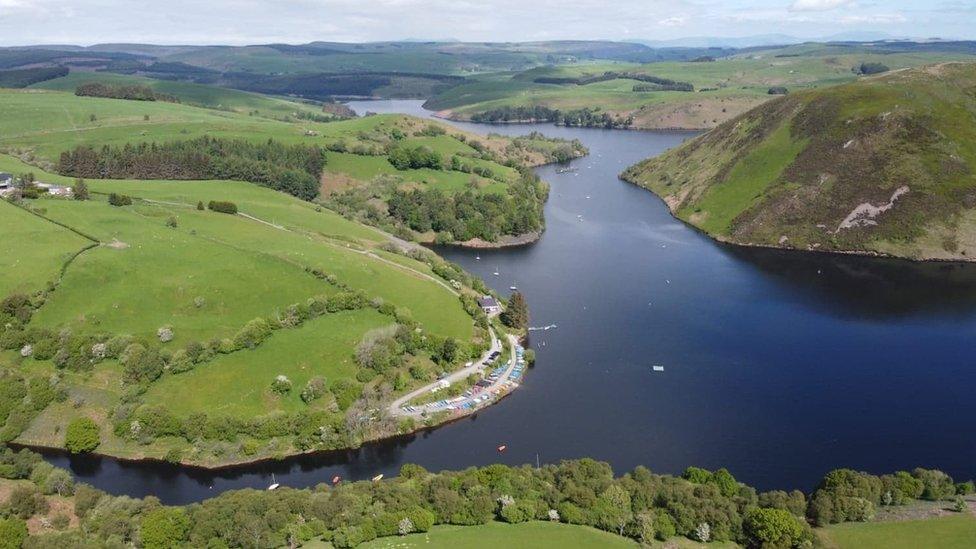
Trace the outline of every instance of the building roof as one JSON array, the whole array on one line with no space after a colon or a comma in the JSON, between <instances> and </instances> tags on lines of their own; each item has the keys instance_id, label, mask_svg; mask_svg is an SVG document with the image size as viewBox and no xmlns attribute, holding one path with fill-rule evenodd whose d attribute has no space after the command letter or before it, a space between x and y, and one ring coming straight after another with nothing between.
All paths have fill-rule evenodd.
<instances>
[{"instance_id":1,"label":"building roof","mask_svg":"<svg viewBox=\"0 0 976 549\"><path fill-rule=\"evenodd\" d=\"M478 297L478 302L479 306L484 308L487 307L498 307L498 302L491 296L484 296L479 298Z\"/></svg>"}]
</instances>

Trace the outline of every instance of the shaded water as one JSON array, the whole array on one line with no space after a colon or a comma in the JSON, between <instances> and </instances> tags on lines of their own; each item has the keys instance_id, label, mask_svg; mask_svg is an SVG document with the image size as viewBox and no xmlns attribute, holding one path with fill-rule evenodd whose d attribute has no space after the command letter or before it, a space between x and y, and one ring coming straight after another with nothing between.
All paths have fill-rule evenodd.
<instances>
[{"instance_id":1,"label":"shaded water","mask_svg":"<svg viewBox=\"0 0 976 549\"><path fill-rule=\"evenodd\" d=\"M971 418L975 417L973 342L976 335L976 265L916 264L903 261L725 247L675 221L657 197L616 178L630 164L679 144L689 133L616 131L514 125L491 127L463 124L470 131L521 134L536 129L551 135L580 138L590 149L591 156L572 162L579 171L559 174L553 166L538 171L553 186L546 210L547 230L541 241L529 247L496 251L438 250L504 293L515 283L529 299L533 325L559 324L555 330L530 334L539 360L520 389L500 404L472 417L432 431L347 452L304 457L213 472L155 464L126 464L108 458L48 456L56 465L68 465L83 480L113 493L154 494L170 504L198 500L231 488L268 486L272 470L283 485L308 487L338 474L350 480L395 473L403 463L414 462L434 470L500 462L515 464L589 456L610 462L619 473L641 463L658 472L678 473L689 465L728 468L741 480L762 488L811 488L830 468L851 467L877 472L920 466L940 468L965 479L976 474L976 441L972 436ZM425 114L415 101L369 102L368 110ZM502 442L509 448L503 455L494 450Z\"/></svg>"}]
</instances>

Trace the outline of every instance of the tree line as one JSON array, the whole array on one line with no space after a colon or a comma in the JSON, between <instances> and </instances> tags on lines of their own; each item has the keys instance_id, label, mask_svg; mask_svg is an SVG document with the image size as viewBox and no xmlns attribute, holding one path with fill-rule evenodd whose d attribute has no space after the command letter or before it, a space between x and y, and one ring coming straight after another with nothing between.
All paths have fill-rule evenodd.
<instances>
[{"instance_id":1,"label":"tree line","mask_svg":"<svg viewBox=\"0 0 976 549\"><path fill-rule=\"evenodd\" d=\"M666 78L639 73L607 71L602 74L576 77L539 77L534 79L534 83L553 84L565 84L584 85L618 79L624 79L635 80L656 86L658 90L689 91L694 91L694 87L691 83L678 81Z\"/></svg>"},{"instance_id":2,"label":"tree line","mask_svg":"<svg viewBox=\"0 0 976 549\"><path fill-rule=\"evenodd\" d=\"M524 122L552 122L558 125L581 127L601 127L610 129L614 128L629 127L634 121L629 117L625 118L588 108L564 111L543 106L504 106L476 113L471 116L472 122L485 123Z\"/></svg>"},{"instance_id":3,"label":"tree line","mask_svg":"<svg viewBox=\"0 0 976 549\"><path fill-rule=\"evenodd\" d=\"M178 179L226 179L248 181L307 200L315 198L319 191L319 179L326 161L325 149L317 146L285 144L271 139L264 142L254 142L242 139L226 139L205 136L191 140L129 144L120 147L106 145L98 149L83 145L61 154L56 170L63 175L87 178Z\"/></svg>"},{"instance_id":4,"label":"tree line","mask_svg":"<svg viewBox=\"0 0 976 549\"><path fill-rule=\"evenodd\" d=\"M539 467L496 465L433 473L415 464L402 465L398 477L380 482L341 482L333 486L323 483L309 489L237 490L190 505L168 507L152 496L142 499L110 495L85 484L76 483L68 472L49 465L33 452L0 447L0 478L30 480L17 484L3 503L0 534L9 547L132 546L150 548L183 547L295 547L317 539L345 549L382 537L426 532L438 524L472 526L497 521L516 524L534 520L589 526L647 543L683 536L699 542L736 542L751 548L813 547L819 541L806 516L826 500L848 505L844 498L865 500L859 506L871 511L873 497L880 496L878 505L900 506L914 499L944 499L972 493L972 482L955 484L943 472L923 469L880 476L843 469L830 472L810 497L797 490L761 492L739 481L726 469L711 471L690 466L681 476L655 474L641 465L617 478L608 464L589 459L571 460ZM70 497L80 525L74 527L48 505L51 496ZM25 520L46 515L51 527L46 532L28 535ZM869 514L837 520L869 520ZM901 500L885 497L896 490Z\"/></svg>"},{"instance_id":5,"label":"tree line","mask_svg":"<svg viewBox=\"0 0 976 549\"><path fill-rule=\"evenodd\" d=\"M141 101L162 101L174 103L180 103L179 99L174 96L157 92L148 86L142 85L115 85L98 82L87 82L76 87L75 96L81 96L107 98Z\"/></svg>"}]
</instances>

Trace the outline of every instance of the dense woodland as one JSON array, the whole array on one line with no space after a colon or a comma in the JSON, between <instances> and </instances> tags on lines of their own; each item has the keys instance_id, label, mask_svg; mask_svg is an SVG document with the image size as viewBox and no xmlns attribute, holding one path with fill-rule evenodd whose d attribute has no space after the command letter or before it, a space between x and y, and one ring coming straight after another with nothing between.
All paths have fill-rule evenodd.
<instances>
[{"instance_id":1,"label":"dense woodland","mask_svg":"<svg viewBox=\"0 0 976 549\"><path fill-rule=\"evenodd\" d=\"M245 490L228 492L194 505L166 507L153 497L142 499L109 495L84 484L76 484L69 473L52 467L31 451L0 450L0 477L21 480L2 504L0 526L7 547L120 547L130 544L140 547L294 547L319 538L338 548L352 547L377 538L429 531L436 524L475 525L496 521L512 523L540 520L586 525L645 542L681 536L697 541L734 541L750 547L811 547L817 536L811 525L869 520L881 506L901 506L916 499L945 500L972 493L973 482L954 484L951 478L939 471L921 469L880 476L843 469L827 474L810 497L797 490L762 492L737 481L729 471L688 468L681 477L654 474L642 466L618 478L607 464L584 458L540 467L495 465L434 473L414 464L403 465L397 478L378 482L342 482L335 486L321 484L311 489ZM80 528L69 528L69 517L51 511L51 501L62 498L72 499ZM25 519L50 514L46 531L28 537Z\"/></svg>"},{"instance_id":2,"label":"dense woodland","mask_svg":"<svg viewBox=\"0 0 976 549\"><path fill-rule=\"evenodd\" d=\"M473 114L470 120L480 123L529 122L552 122L559 125L583 127L624 128L632 124L632 119L620 117L609 113L587 108L575 110L564 111L541 106L526 107L522 106L505 106Z\"/></svg>"},{"instance_id":3,"label":"dense woodland","mask_svg":"<svg viewBox=\"0 0 976 549\"><path fill-rule=\"evenodd\" d=\"M32 68L0 71L0 88L23 88L36 83L62 77L68 74L69 69L62 67L41 67L37 68Z\"/></svg>"},{"instance_id":4,"label":"dense woodland","mask_svg":"<svg viewBox=\"0 0 976 549\"><path fill-rule=\"evenodd\" d=\"M189 140L119 146L104 146L98 149L82 145L61 154L57 169L62 175L87 178L182 179L223 179L248 181L307 200L315 198L319 191L319 178L326 161L325 150L318 146L288 145L272 140L260 143L239 139L225 139L203 137Z\"/></svg>"},{"instance_id":5,"label":"dense woodland","mask_svg":"<svg viewBox=\"0 0 976 549\"><path fill-rule=\"evenodd\" d=\"M164 101L174 103L180 103L179 99L173 96L157 92L145 85L115 85L98 82L87 82L76 87L75 95L80 96L107 98L140 101Z\"/></svg>"},{"instance_id":6,"label":"dense woodland","mask_svg":"<svg viewBox=\"0 0 976 549\"><path fill-rule=\"evenodd\" d=\"M347 217L382 228L408 239L412 238L411 230L421 233L434 232L438 243L449 243L477 238L493 242L506 235L515 236L541 230L544 226L543 209L548 192L547 186L529 171L524 171L519 180L509 185L506 194L481 193L468 189L451 195L438 189L400 189L401 181L394 177L377 177L367 186L351 188L329 196L323 203ZM385 202L385 207L378 206L379 201Z\"/></svg>"}]
</instances>

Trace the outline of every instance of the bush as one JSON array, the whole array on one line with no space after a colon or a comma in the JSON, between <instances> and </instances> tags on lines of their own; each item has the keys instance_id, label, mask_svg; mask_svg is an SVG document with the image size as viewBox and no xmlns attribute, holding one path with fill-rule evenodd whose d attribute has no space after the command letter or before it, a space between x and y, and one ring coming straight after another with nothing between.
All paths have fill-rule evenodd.
<instances>
[{"instance_id":1,"label":"bush","mask_svg":"<svg viewBox=\"0 0 976 549\"><path fill-rule=\"evenodd\" d=\"M65 436L65 447L69 452L76 453L82 453L91 452L100 445L99 429L96 423L92 419L83 417L71 421L67 428Z\"/></svg>"},{"instance_id":2,"label":"bush","mask_svg":"<svg viewBox=\"0 0 976 549\"><path fill-rule=\"evenodd\" d=\"M273 392L284 395L290 392L292 388L292 383L287 376L282 375L278 375L272 383L271 387Z\"/></svg>"},{"instance_id":3,"label":"bush","mask_svg":"<svg viewBox=\"0 0 976 549\"><path fill-rule=\"evenodd\" d=\"M28 529L25 521L19 518L11 517L12 518L0 519L0 549L20 549L23 545L28 536Z\"/></svg>"},{"instance_id":4,"label":"bush","mask_svg":"<svg viewBox=\"0 0 976 549\"><path fill-rule=\"evenodd\" d=\"M213 211L228 214L236 214L238 211L236 204L232 202L226 201L209 201L208 208Z\"/></svg>"},{"instance_id":5,"label":"bush","mask_svg":"<svg viewBox=\"0 0 976 549\"><path fill-rule=\"evenodd\" d=\"M108 201L110 205L118 207L124 206L132 204L132 200L130 196L114 193L114 192L109 195Z\"/></svg>"},{"instance_id":6,"label":"bush","mask_svg":"<svg viewBox=\"0 0 976 549\"><path fill-rule=\"evenodd\" d=\"M306 403L309 403L322 397L327 390L326 379L320 376L316 376L309 380L309 381L303 389L300 395L301 399Z\"/></svg>"}]
</instances>

